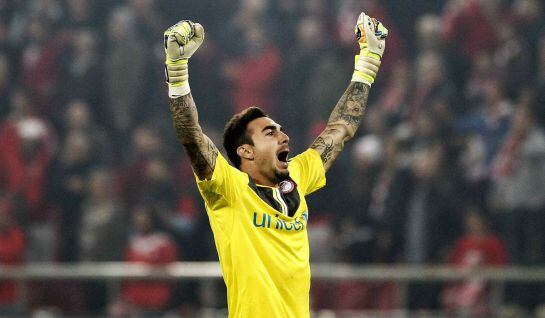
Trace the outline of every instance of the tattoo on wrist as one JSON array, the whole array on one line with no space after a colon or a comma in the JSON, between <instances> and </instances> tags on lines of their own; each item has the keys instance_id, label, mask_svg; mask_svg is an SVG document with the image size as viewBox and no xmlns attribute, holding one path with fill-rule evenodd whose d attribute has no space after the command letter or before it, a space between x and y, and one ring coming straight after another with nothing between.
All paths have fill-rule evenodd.
<instances>
[{"instance_id":1,"label":"tattoo on wrist","mask_svg":"<svg viewBox=\"0 0 545 318\"><path fill-rule=\"evenodd\" d=\"M329 136L325 136L323 137L318 137L315 141L311 147L317 150L321 153L321 158L324 163L328 162L332 155L334 148L333 139Z\"/></svg>"}]
</instances>

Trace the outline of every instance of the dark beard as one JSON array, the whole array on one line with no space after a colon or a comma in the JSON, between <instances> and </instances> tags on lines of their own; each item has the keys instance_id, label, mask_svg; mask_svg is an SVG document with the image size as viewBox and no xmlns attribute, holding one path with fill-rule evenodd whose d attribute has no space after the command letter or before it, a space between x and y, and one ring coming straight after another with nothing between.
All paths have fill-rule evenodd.
<instances>
[{"instance_id":1,"label":"dark beard","mask_svg":"<svg viewBox=\"0 0 545 318\"><path fill-rule=\"evenodd\" d=\"M284 172L276 171L275 170L276 183L280 183L282 181L290 179L289 172L289 171Z\"/></svg>"}]
</instances>

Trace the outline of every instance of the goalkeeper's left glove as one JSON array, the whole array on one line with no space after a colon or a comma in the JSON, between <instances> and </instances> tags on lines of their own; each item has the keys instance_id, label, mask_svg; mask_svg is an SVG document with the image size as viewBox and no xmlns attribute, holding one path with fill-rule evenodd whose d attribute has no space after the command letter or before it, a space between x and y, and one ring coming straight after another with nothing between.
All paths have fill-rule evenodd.
<instances>
[{"instance_id":1,"label":"goalkeeper's left glove","mask_svg":"<svg viewBox=\"0 0 545 318\"><path fill-rule=\"evenodd\" d=\"M169 97L173 98L189 94L190 90L188 79L189 79L188 70L188 60L191 57L204 41L204 29L200 24L192 22L188 20L183 20L167 29L164 33L164 43L166 56L165 67L166 79L169 89Z\"/></svg>"},{"instance_id":2,"label":"goalkeeper's left glove","mask_svg":"<svg viewBox=\"0 0 545 318\"><path fill-rule=\"evenodd\" d=\"M368 16L363 11L358 18L355 30L356 35L360 48L360 54L355 56L355 70L351 81L362 82L370 86L374 83L374 82L380 66L382 57L385 49L385 39L388 35L388 31L381 22Z\"/></svg>"}]
</instances>

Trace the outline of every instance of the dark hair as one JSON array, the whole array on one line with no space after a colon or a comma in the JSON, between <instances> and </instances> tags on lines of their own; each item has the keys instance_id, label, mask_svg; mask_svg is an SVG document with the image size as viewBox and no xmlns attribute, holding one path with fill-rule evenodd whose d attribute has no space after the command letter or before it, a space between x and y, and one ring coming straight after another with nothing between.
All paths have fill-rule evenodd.
<instances>
[{"instance_id":1,"label":"dark hair","mask_svg":"<svg viewBox=\"0 0 545 318\"><path fill-rule=\"evenodd\" d=\"M250 107L233 116L228 122L225 127L223 137L223 146L227 153L229 160L233 163L236 168L240 168L241 160L237 153L237 150L240 145L247 144L253 145L253 142L251 138L247 133L246 129L248 124L255 119L268 116L263 110L258 107Z\"/></svg>"}]
</instances>

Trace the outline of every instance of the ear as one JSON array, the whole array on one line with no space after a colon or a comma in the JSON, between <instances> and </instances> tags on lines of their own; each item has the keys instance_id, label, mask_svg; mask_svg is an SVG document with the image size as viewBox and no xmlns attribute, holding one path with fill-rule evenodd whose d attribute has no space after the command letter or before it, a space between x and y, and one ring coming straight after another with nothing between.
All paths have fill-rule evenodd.
<instances>
[{"instance_id":1,"label":"ear","mask_svg":"<svg viewBox=\"0 0 545 318\"><path fill-rule=\"evenodd\" d=\"M246 144L242 145L237 148L237 155L247 160L253 160L254 158L254 154L253 149L250 145Z\"/></svg>"}]
</instances>

